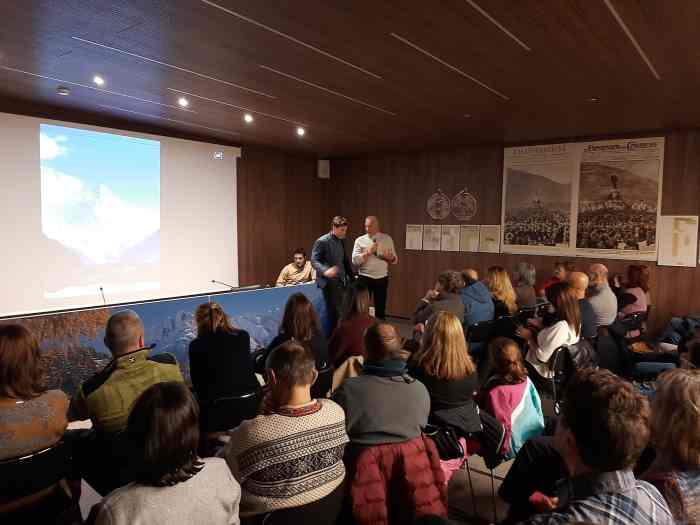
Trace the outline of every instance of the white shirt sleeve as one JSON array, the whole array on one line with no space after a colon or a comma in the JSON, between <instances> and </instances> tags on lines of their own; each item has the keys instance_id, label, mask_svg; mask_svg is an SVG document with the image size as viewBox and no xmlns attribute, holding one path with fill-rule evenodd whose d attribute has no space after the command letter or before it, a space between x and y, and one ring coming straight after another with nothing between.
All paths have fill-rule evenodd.
<instances>
[{"instance_id":1,"label":"white shirt sleeve","mask_svg":"<svg viewBox=\"0 0 700 525\"><path fill-rule=\"evenodd\" d=\"M391 236L387 235L387 244L390 249L391 249L391 253L394 255L394 259L392 263L390 264L397 264L398 262L398 257L394 244L393 239Z\"/></svg>"},{"instance_id":2,"label":"white shirt sleeve","mask_svg":"<svg viewBox=\"0 0 700 525\"><path fill-rule=\"evenodd\" d=\"M537 337L537 343L536 356L538 360L543 363L549 361L555 350L563 345L568 343L570 338L570 330L567 321L558 321L553 325L540 331Z\"/></svg>"},{"instance_id":3,"label":"white shirt sleeve","mask_svg":"<svg viewBox=\"0 0 700 525\"><path fill-rule=\"evenodd\" d=\"M355 240L352 255L352 263L357 266L361 266L365 262L362 255L363 251L360 242L361 237L359 237Z\"/></svg>"}]
</instances>

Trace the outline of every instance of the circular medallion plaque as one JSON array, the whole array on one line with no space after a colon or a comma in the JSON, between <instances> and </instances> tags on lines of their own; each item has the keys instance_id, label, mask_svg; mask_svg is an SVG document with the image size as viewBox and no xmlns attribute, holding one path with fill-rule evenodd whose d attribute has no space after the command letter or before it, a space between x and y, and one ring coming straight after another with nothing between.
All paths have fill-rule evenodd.
<instances>
[{"instance_id":1,"label":"circular medallion plaque","mask_svg":"<svg viewBox=\"0 0 700 525\"><path fill-rule=\"evenodd\" d=\"M477 201L473 194L469 193L466 188L453 197L451 204L451 211L453 216L457 219L463 221L469 221L476 215L477 209Z\"/></svg>"},{"instance_id":2,"label":"circular medallion plaque","mask_svg":"<svg viewBox=\"0 0 700 525\"><path fill-rule=\"evenodd\" d=\"M434 220L441 220L446 218L449 214L451 205L449 197L440 189L439 189L427 199L427 214Z\"/></svg>"}]
</instances>

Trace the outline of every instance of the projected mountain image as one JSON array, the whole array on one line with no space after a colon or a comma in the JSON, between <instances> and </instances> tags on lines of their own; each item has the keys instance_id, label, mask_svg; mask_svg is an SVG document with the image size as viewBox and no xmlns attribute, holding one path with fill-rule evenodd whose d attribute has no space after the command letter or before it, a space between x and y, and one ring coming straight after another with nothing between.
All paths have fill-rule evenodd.
<instances>
[{"instance_id":1,"label":"projected mountain image","mask_svg":"<svg viewBox=\"0 0 700 525\"><path fill-rule=\"evenodd\" d=\"M40 146L42 233L49 240L56 241L66 253L57 257L64 260L77 257L80 261L79 278L66 282L47 283L46 297L72 296L93 294L101 285L116 290L158 287L160 255L160 145L158 141L60 126L41 124L40 129Z\"/></svg>"}]
</instances>

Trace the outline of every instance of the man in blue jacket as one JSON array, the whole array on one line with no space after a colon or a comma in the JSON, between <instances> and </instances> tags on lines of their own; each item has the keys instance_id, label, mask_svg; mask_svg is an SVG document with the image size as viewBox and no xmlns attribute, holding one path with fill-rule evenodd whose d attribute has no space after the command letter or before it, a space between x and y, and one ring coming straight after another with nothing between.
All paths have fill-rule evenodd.
<instances>
[{"instance_id":1,"label":"man in blue jacket","mask_svg":"<svg viewBox=\"0 0 700 525\"><path fill-rule=\"evenodd\" d=\"M311 256L311 263L316 272L316 282L322 290L327 307L329 319L332 327L335 327L342 311L342 305L346 289L354 278L354 273L349 259L345 251L344 241L348 228L348 222L346 218L341 216L335 216L332 220L331 231L321 236L313 245Z\"/></svg>"},{"instance_id":2,"label":"man in blue jacket","mask_svg":"<svg viewBox=\"0 0 700 525\"><path fill-rule=\"evenodd\" d=\"M490 290L484 283L478 280L478 275L476 271L472 269L466 269L461 273L465 286L459 290L460 297L465 309L463 324L465 334L467 333L469 326L482 321L489 321L494 319L494 306ZM472 343L469 349L472 354L478 354L482 351L483 343Z\"/></svg>"}]
</instances>

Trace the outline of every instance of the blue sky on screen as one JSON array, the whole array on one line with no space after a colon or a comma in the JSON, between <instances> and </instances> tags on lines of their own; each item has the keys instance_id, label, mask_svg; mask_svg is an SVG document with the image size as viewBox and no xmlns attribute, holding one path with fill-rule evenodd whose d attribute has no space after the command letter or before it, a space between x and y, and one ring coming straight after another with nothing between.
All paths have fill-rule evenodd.
<instances>
[{"instance_id":1,"label":"blue sky on screen","mask_svg":"<svg viewBox=\"0 0 700 525\"><path fill-rule=\"evenodd\" d=\"M40 147L42 190L42 230L46 236L79 253L85 262L100 264L121 262L121 257L128 255L130 262L135 262L132 248L143 254L144 262L156 262L159 258L159 243L157 235L160 228L160 143L156 141L54 125L40 124ZM149 249L138 250L143 241L148 241Z\"/></svg>"}]
</instances>

